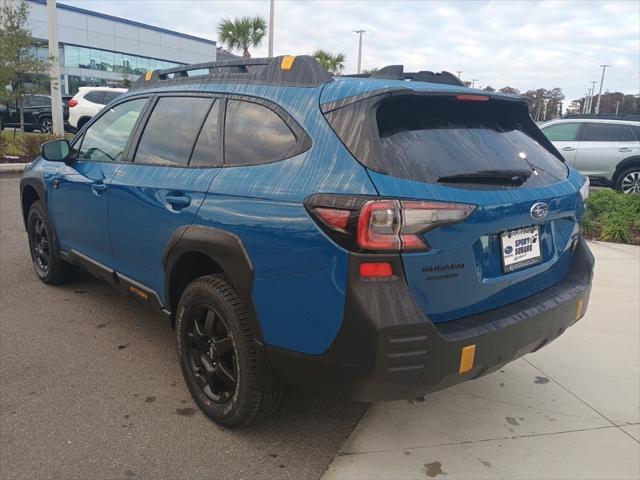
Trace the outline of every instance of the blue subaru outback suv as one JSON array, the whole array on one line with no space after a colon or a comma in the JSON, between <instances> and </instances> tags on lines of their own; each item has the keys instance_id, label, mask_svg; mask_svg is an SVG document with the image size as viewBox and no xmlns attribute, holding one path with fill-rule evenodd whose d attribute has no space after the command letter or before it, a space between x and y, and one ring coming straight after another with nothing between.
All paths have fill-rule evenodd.
<instances>
[{"instance_id":1,"label":"blue subaru outback suv","mask_svg":"<svg viewBox=\"0 0 640 480\"><path fill-rule=\"evenodd\" d=\"M312 57L281 57L193 65L149 72L82 129L70 144L65 139L44 144L41 156L28 168L21 182L21 201L35 272L48 285L71 281L80 266L163 314L176 329L178 355L185 381L197 405L214 421L233 428L247 425L275 410L282 396L283 385L290 385L364 401L414 398L483 375L552 341L586 313L594 261L580 233L588 185L529 119L527 104L520 97L470 90L449 73L404 72L402 66L389 66L372 75L332 78Z\"/></svg>"}]
</instances>

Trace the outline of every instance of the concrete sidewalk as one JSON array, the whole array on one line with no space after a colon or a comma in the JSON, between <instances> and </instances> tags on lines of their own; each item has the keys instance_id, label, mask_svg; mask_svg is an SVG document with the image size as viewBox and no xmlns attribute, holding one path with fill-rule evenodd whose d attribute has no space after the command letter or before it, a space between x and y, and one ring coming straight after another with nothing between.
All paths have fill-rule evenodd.
<instances>
[{"instance_id":1,"label":"concrete sidewalk","mask_svg":"<svg viewBox=\"0 0 640 480\"><path fill-rule=\"evenodd\" d=\"M372 405L328 469L322 479L416 479L441 478L449 480L458 478L481 479L515 478L584 479L639 479L640 472L640 247L594 242L590 244L596 259L596 271L589 309L586 316L555 342L491 375L428 396L425 402L414 405L403 402L383 403Z\"/></svg>"}]
</instances>

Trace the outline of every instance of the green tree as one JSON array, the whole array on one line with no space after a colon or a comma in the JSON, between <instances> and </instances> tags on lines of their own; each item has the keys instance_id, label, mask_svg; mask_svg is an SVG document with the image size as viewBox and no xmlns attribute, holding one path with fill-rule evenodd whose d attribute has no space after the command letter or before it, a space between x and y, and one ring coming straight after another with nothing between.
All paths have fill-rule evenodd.
<instances>
[{"instance_id":1,"label":"green tree","mask_svg":"<svg viewBox=\"0 0 640 480\"><path fill-rule=\"evenodd\" d=\"M7 104L15 104L20 112L20 120L21 130L24 131L24 120L23 105L27 94L31 92L33 87L25 81L26 77L45 73L50 66L45 62L36 58L29 50L34 44L34 40L27 26L29 7L23 0L18 3L10 2L0 2L0 102Z\"/></svg>"},{"instance_id":2,"label":"green tree","mask_svg":"<svg viewBox=\"0 0 640 480\"><path fill-rule=\"evenodd\" d=\"M523 94L531 100L530 114L535 121L544 121L559 116L561 105L565 97L561 89L557 87L549 90L542 88L535 90L530 90Z\"/></svg>"},{"instance_id":3,"label":"green tree","mask_svg":"<svg viewBox=\"0 0 640 480\"><path fill-rule=\"evenodd\" d=\"M333 54L325 50L318 49L313 53L313 57L328 71L333 74L338 74L344 69L345 55L341 53Z\"/></svg>"},{"instance_id":4,"label":"green tree","mask_svg":"<svg viewBox=\"0 0 640 480\"><path fill-rule=\"evenodd\" d=\"M494 88L489 85L486 86L482 89L483 91L494 92L496 91L495 88Z\"/></svg>"},{"instance_id":5,"label":"green tree","mask_svg":"<svg viewBox=\"0 0 640 480\"><path fill-rule=\"evenodd\" d=\"M520 91L516 88L508 86L507 86L500 89L499 90L500 93L511 94L516 94L514 95L520 94Z\"/></svg>"},{"instance_id":6,"label":"green tree","mask_svg":"<svg viewBox=\"0 0 640 480\"><path fill-rule=\"evenodd\" d=\"M363 74L371 75L378 72L379 70L379 68L375 67L371 68L367 68L362 71Z\"/></svg>"},{"instance_id":7,"label":"green tree","mask_svg":"<svg viewBox=\"0 0 640 480\"><path fill-rule=\"evenodd\" d=\"M242 50L244 58L251 58L249 47L259 47L267 31L267 24L264 18L260 16L251 17L247 16L232 20L228 18L223 18L218 25L218 39L230 49Z\"/></svg>"}]
</instances>

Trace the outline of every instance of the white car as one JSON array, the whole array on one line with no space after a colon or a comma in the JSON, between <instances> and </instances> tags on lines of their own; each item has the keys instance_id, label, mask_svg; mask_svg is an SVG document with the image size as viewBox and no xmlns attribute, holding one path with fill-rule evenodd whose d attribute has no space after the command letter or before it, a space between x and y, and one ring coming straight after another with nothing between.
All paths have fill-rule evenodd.
<instances>
[{"instance_id":1,"label":"white car","mask_svg":"<svg viewBox=\"0 0 640 480\"><path fill-rule=\"evenodd\" d=\"M569 118L554 120L539 127L560 152L568 163L590 178L592 184L612 187L624 193L640 194L640 121L596 118Z\"/></svg>"},{"instance_id":2,"label":"white car","mask_svg":"<svg viewBox=\"0 0 640 480\"><path fill-rule=\"evenodd\" d=\"M69 124L75 129L79 130L89 120L94 116L107 104L120 95L129 90L122 88L100 87L79 87L78 93L68 102L69 110Z\"/></svg>"}]
</instances>

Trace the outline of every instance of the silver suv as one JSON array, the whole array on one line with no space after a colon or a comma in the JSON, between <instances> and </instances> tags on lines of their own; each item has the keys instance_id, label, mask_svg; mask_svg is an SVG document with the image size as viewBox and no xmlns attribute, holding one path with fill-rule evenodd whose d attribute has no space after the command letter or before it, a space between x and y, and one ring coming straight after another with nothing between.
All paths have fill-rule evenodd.
<instances>
[{"instance_id":1,"label":"silver suv","mask_svg":"<svg viewBox=\"0 0 640 480\"><path fill-rule=\"evenodd\" d=\"M640 194L640 121L577 118L575 119L560 119L549 122L540 127L543 132L562 154L567 162L589 177L593 184L609 186L625 193Z\"/></svg>"}]
</instances>

